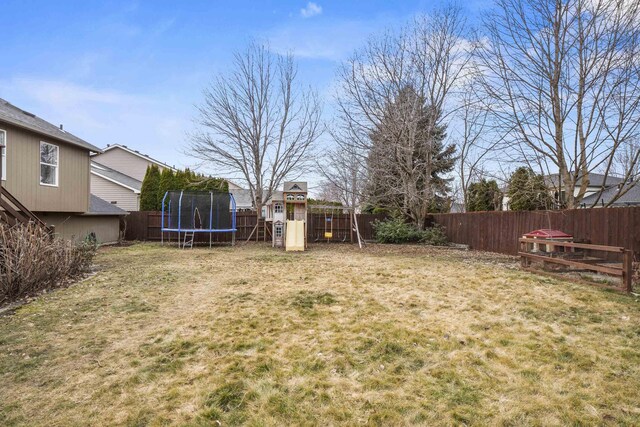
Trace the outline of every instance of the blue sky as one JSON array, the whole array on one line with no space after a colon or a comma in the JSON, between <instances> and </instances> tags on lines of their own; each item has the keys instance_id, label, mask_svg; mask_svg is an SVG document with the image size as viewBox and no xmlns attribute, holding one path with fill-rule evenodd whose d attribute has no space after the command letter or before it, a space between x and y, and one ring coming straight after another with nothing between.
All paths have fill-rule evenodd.
<instances>
[{"instance_id":1,"label":"blue sky","mask_svg":"<svg viewBox=\"0 0 640 427\"><path fill-rule=\"evenodd\" d=\"M55 124L65 124L65 129L99 146L116 143L124 144L180 167L193 165L196 161L183 154L188 132L193 128L194 105L202 100L201 92L215 74L229 69L233 52L244 47L252 39L269 42L272 49L279 52L292 51L299 60L300 79L316 88L325 99L327 116L331 111L331 89L336 67L371 35L403 24L416 13L426 12L437 3L425 1L317 1L312 4L306 1L114 1L104 2L82 1L33 1L3 0L1 11L3 24L1 41L4 60L0 72L0 97ZM471 17L486 5L485 0L476 0L464 4Z\"/></svg>"}]
</instances>

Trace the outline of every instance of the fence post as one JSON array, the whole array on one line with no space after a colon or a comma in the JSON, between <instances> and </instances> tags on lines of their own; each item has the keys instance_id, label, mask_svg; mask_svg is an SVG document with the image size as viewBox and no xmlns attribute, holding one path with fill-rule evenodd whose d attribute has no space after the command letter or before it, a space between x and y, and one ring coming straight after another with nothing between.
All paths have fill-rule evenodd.
<instances>
[{"instance_id":1,"label":"fence post","mask_svg":"<svg viewBox=\"0 0 640 427\"><path fill-rule=\"evenodd\" d=\"M633 252L630 250L625 250L623 256L623 289L629 293L633 291Z\"/></svg>"}]
</instances>

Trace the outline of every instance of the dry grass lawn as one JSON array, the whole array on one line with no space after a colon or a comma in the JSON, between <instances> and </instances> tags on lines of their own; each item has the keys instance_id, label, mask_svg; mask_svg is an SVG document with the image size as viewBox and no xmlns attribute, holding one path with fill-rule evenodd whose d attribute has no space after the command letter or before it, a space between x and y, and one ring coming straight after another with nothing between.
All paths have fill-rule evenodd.
<instances>
[{"instance_id":1,"label":"dry grass lawn","mask_svg":"<svg viewBox=\"0 0 640 427\"><path fill-rule=\"evenodd\" d=\"M348 245L319 245L307 252L291 254L260 245L182 251L149 243L102 250L97 259L100 271L92 278L45 296L0 319L0 425L195 425L448 425L452 424L495 425L640 424L640 304L637 299L595 288L520 272L511 258L451 250L393 246L371 246L362 251Z\"/></svg>"}]
</instances>

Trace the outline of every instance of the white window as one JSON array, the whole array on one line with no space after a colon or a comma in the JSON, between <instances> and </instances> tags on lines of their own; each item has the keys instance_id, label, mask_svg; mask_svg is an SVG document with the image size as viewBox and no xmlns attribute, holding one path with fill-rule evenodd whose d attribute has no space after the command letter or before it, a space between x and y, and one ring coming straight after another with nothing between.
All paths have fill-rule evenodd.
<instances>
[{"instance_id":1,"label":"white window","mask_svg":"<svg viewBox=\"0 0 640 427\"><path fill-rule=\"evenodd\" d=\"M276 224L275 227L275 237L277 238L281 238L283 234L283 225L281 224Z\"/></svg>"},{"instance_id":2,"label":"white window","mask_svg":"<svg viewBox=\"0 0 640 427\"><path fill-rule=\"evenodd\" d=\"M40 147L40 181L41 185L54 186L58 186L59 153L59 147L55 145L44 142L41 142Z\"/></svg>"},{"instance_id":3,"label":"white window","mask_svg":"<svg viewBox=\"0 0 640 427\"><path fill-rule=\"evenodd\" d=\"M274 208L274 212L277 213L282 213L283 211L283 205L280 203L275 203Z\"/></svg>"},{"instance_id":4,"label":"white window","mask_svg":"<svg viewBox=\"0 0 640 427\"><path fill-rule=\"evenodd\" d=\"M303 201L305 198L305 196L301 194L299 195L297 195L296 198L298 201Z\"/></svg>"},{"instance_id":5,"label":"white window","mask_svg":"<svg viewBox=\"0 0 640 427\"><path fill-rule=\"evenodd\" d=\"M7 153L6 149L7 144L6 131L0 129L0 151L1 173L0 180L6 180L7 172L6 173L7 163L7 159L6 161Z\"/></svg>"},{"instance_id":6,"label":"white window","mask_svg":"<svg viewBox=\"0 0 640 427\"><path fill-rule=\"evenodd\" d=\"M294 200L294 195L292 194L287 194L286 199L289 200Z\"/></svg>"}]
</instances>

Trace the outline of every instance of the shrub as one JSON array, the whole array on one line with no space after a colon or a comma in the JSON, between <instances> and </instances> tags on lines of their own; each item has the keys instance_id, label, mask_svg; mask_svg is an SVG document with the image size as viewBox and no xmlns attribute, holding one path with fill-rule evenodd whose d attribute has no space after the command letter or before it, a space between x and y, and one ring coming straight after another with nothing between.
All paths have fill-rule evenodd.
<instances>
[{"instance_id":1,"label":"shrub","mask_svg":"<svg viewBox=\"0 0 640 427\"><path fill-rule=\"evenodd\" d=\"M382 221L376 221L373 225L376 241L380 243L407 243L420 241L422 236L420 231L414 225L407 223L400 217L396 217Z\"/></svg>"},{"instance_id":2,"label":"shrub","mask_svg":"<svg viewBox=\"0 0 640 427\"><path fill-rule=\"evenodd\" d=\"M448 244L448 240L445 231L445 227L438 225L433 226L433 227L425 229L422 233L421 242L430 245L439 246L443 246Z\"/></svg>"},{"instance_id":3,"label":"shrub","mask_svg":"<svg viewBox=\"0 0 640 427\"><path fill-rule=\"evenodd\" d=\"M96 250L95 239L87 238L79 245L67 240L52 237L42 228L32 224L28 225L17 225L10 227L0 223L0 304L42 291L60 286L69 280L78 277L90 269Z\"/></svg>"},{"instance_id":4,"label":"shrub","mask_svg":"<svg viewBox=\"0 0 640 427\"><path fill-rule=\"evenodd\" d=\"M376 241L380 243L406 243L419 242L431 245L444 245L448 242L442 226L435 226L424 230L420 230L412 224L406 222L401 218L396 217L382 221L377 221L373 224Z\"/></svg>"}]
</instances>

